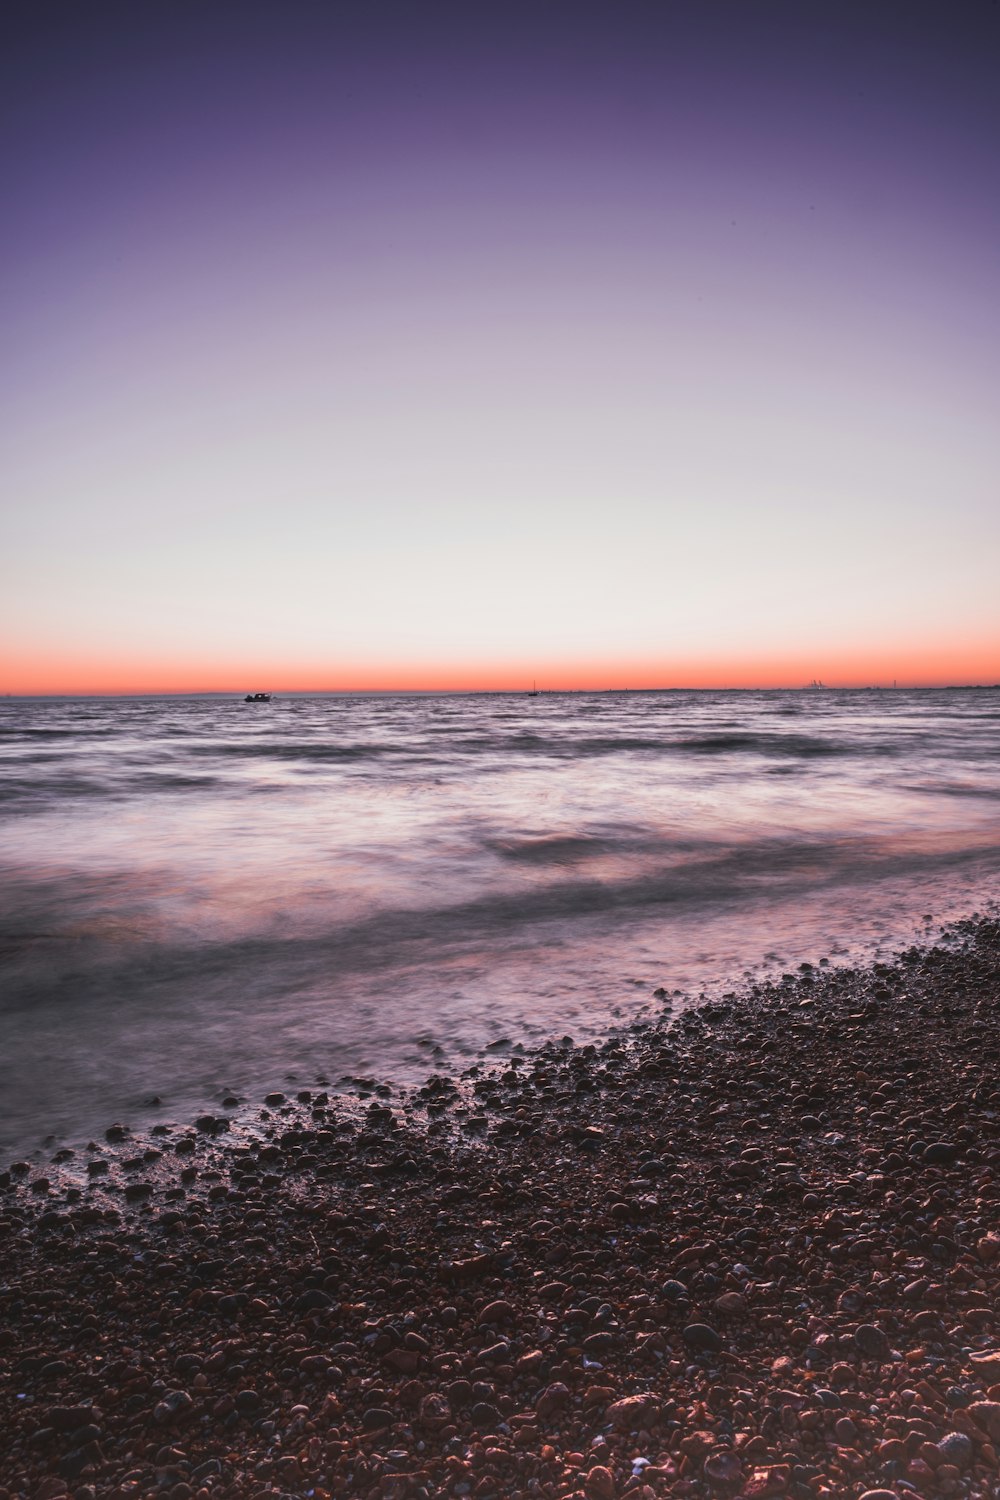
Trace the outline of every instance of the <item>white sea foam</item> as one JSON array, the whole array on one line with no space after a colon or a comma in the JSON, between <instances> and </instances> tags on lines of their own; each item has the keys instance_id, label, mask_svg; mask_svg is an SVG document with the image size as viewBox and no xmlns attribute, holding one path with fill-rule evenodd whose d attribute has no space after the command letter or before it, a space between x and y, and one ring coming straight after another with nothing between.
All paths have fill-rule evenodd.
<instances>
[{"instance_id":1,"label":"white sea foam","mask_svg":"<svg viewBox=\"0 0 1000 1500\"><path fill-rule=\"evenodd\" d=\"M153 1094L177 1115L230 1089L261 1089L295 1073L304 1084L359 1071L412 1082L438 1060L461 1066L501 1035L526 1041L551 1033L593 1037L651 1005L654 988L694 995L804 961L843 960L907 942L936 923L988 906L1000 895L1000 691L577 694L285 699L258 706L222 699L12 700L1 701L0 1144L23 1146L50 1130L76 1135L124 1114L138 1119Z\"/></svg>"}]
</instances>

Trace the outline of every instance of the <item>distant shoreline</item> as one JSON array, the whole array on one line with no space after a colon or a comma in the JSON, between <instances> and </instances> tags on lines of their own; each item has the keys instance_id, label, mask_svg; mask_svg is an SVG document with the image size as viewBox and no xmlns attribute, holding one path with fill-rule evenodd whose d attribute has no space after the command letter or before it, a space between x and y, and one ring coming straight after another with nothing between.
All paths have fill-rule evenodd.
<instances>
[{"instance_id":1,"label":"distant shoreline","mask_svg":"<svg viewBox=\"0 0 1000 1500\"><path fill-rule=\"evenodd\" d=\"M365 699L369 698L498 697L630 696L635 695L804 693L812 697L841 693L938 693L1000 690L1000 682L915 685L870 684L850 685L824 684L821 689L810 686L708 687L615 687L587 688L541 687L536 694L523 687L493 688L285 689L278 687L268 689L275 701L326 698ZM48 701L213 700L245 700L246 688L236 687L231 689L176 691L166 692L0 693L0 701L44 702Z\"/></svg>"}]
</instances>

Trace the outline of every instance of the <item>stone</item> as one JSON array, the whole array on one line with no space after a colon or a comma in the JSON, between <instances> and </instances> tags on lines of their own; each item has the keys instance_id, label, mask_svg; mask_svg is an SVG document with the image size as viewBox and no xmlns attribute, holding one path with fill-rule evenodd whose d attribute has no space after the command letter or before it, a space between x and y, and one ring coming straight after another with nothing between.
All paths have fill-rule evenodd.
<instances>
[{"instance_id":1,"label":"stone","mask_svg":"<svg viewBox=\"0 0 1000 1500\"><path fill-rule=\"evenodd\" d=\"M319 1288L314 1287L308 1289L300 1294L295 1303L295 1311L304 1312L313 1311L327 1308L332 1305L332 1298Z\"/></svg>"},{"instance_id":2,"label":"stone","mask_svg":"<svg viewBox=\"0 0 1000 1500\"><path fill-rule=\"evenodd\" d=\"M0 1232L8 1297L0 1323L0 1359L14 1384L5 1402L0 1500L28 1500L54 1474L77 1500L261 1500L308 1494L401 1500L426 1492L457 1500L661 1500L853 1500L882 1491L894 1500L969 1500L992 1492L1000 1467L1000 1339L995 1330L1000 1144L987 1125L1000 1100L988 1063L1000 1036L1000 920L969 955L910 956L887 987L901 1005L869 1005L876 976L842 971L830 985L815 971L815 1011L803 1019L797 977L712 1020L643 1024L605 1046L526 1052L523 1071L470 1070L450 1104L512 1127L471 1144L456 1125L426 1118L421 1090L396 1091L381 1114L286 1083L288 1103L225 1134L177 1122L162 1130L163 1159L148 1166L147 1133L80 1151L64 1177L55 1150L0 1177ZM968 1172L924 1158L946 1128L970 1163ZM155 1208L124 1206L123 1187L148 1172ZM581 1164L572 1142L602 1128L600 1160ZM742 1149L753 1185L733 1187L727 1168ZM90 1157L109 1161L109 1173L84 1176ZM49 1196L29 1190L44 1169ZM804 1110L823 1123L806 1135Z\"/></svg>"},{"instance_id":3,"label":"stone","mask_svg":"<svg viewBox=\"0 0 1000 1500\"><path fill-rule=\"evenodd\" d=\"M415 1350L403 1348L394 1348L384 1355L385 1363L400 1374L411 1375L415 1374L420 1367L421 1355Z\"/></svg>"},{"instance_id":4,"label":"stone","mask_svg":"<svg viewBox=\"0 0 1000 1500\"><path fill-rule=\"evenodd\" d=\"M502 1420L502 1415L497 1407L489 1401L481 1400L474 1403L470 1411L470 1417L474 1425L481 1431L487 1432L494 1431L496 1427Z\"/></svg>"},{"instance_id":5,"label":"stone","mask_svg":"<svg viewBox=\"0 0 1000 1500\"><path fill-rule=\"evenodd\" d=\"M709 1452L704 1462L703 1475L707 1483L718 1489L725 1490L738 1489L743 1483L743 1468L736 1454L729 1450Z\"/></svg>"},{"instance_id":6,"label":"stone","mask_svg":"<svg viewBox=\"0 0 1000 1500\"><path fill-rule=\"evenodd\" d=\"M974 1458L974 1449L972 1439L964 1432L953 1431L945 1435L936 1445L939 1454L944 1462L951 1464L962 1470L968 1468Z\"/></svg>"},{"instance_id":7,"label":"stone","mask_svg":"<svg viewBox=\"0 0 1000 1500\"><path fill-rule=\"evenodd\" d=\"M58 1431L65 1432L74 1432L88 1423L91 1419L93 1408L88 1405L79 1405L69 1406L58 1405L48 1408L45 1414L47 1423Z\"/></svg>"},{"instance_id":8,"label":"stone","mask_svg":"<svg viewBox=\"0 0 1000 1500\"><path fill-rule=\"evenodd\" d=\"M514 1310L511 1304L504 1300L498 1300L488 1304L479 1312L477 1321L482 1326L513 1322Z\"/></svg>"},{"instance_id":9,"label":"stone","mask_svg":"<svg viewBox=\"0 0 1000 1500\"><path fill-rule=\"evenodd\" d=\"M615 1500L617 1493L617 1487L611 1470L602 1465L596 1465L588 1471L584 1481L584 1490L589 1500Z\"/></svg>"},{"instance_id":10,"label":"stone","mask_svg":"<svg viewBox=\"0 0 1000 1500\"><path fill-rule=\"evenodd\" d=\"M944 1141L937 1141L927 1145L922 1153L924 1162L934 1165L947 1165L954 1161L959 1154L959 1148L955 1143Z\"/></svg>"},{"instance_id":11,"label":"stone","mask_svg":"<svg viewBox=\"0 0 1000 1500\"><path fill-rule=\"evenodd\" d=\"M789 1466L782 1464L755 1469L742 1490L746 1500L767 1500L771 1497L783 1495L788 1487L790 1472Z\"/></svg>"},{"instance_id":12,"label":"stone","mask_svg":"<svg viewBox=\"0 0 1000 1500\"><path fill-rule=\"evenodd\" d=\"M686 1326L683 1331L683 1339L690 1349L700 1352L707 1352L712 1353L719 1352L723 1346L723 1341L721 1337L709 1324L695 1323Z\"/></svg>"},{"instance_id":13,"label":"stone","mask_svg":"<svg viewBox=\"0 0 1000 1500\"><path fill-rule=\"evenodd\" d=\"M970 1354L969 1363L976 1378L988 1384L1000 1382L1000 1351L995 1349Z\"/></svg>"},{"instance_id":14,"label":"stone","mask_svg":"<svg viewBox=\"0 0 1000 1500\"><path fill-rule=\"evenodd\" d=\"M861 1324L854 1334L854 1343L857 1350L863 1357L882 1361L888 1358L890 1351L889 1340L883 1331L873 1324Z\"/></svg>"},{"instance_id":15,"label":"stone","mask_svg":"<svg viewBox=\"0 0 1000 1500\"><path fill-rule=\"evenodd\" d=\"M605 1411L605 1418L616 1430L628 1432L637 1430L647 1425L654 1418L658 1411L658 1403L653 1396L641 1393L625 1397L611 1404Z\"/></svg>"},{"instance_id":16,"label":"stone","mask_svg":"<svg viewBox=\"0 0 1000 1500\"><path fill-rule=\"evenodd\" d=\"M421 1424L433 1430L444 1426L451 1418L452 1413L449 1401L441 1392L431 1392L424 1396L420 1402L418 1412L418 1418Z\"/></svg>"},{"instance_id":17,"label":"stone","mask_svg":"<svg viewBox=\"0 0 1000 1500\"><path fill-rule=\"evenodd\" d=\"M705 1429L699 1429L689 1433L681 1439L680 1447L682 1454L696 1461L705 1457L717 1443L715 1432Z\"/></svg>"},{"instance_id":18,"label":"stone","mask_svg":"<svg viewBox=\"0 0 1000 1500\"><path fill-rule=\"evenodd\" d=\"M582 1349L589 1360L601 1360L611 1352L615 1343L614 1335L608 1332L597 1332L584 1339Z\"/></svg>"},{"instance_id":19,"label":"stone","mask_svg":"<svg viewBox=\"0 0 1000 1500\"><path fill-rule=\"evenodd\" d=\"M570 1399L570 1393L568 1388L563 1382L553 1382L544 1390L535 1402L535 1411L538 1416L545 1419L551 1416L563 1408Z\"/></svg>"},{"instance_id":20,"label":"stone","mask_svg":"<svg viewBox=\"0 0 1000 1500\"><path fill-rule=\"evenodd\" d=\"M1000 1401L992 1400L971 1402L967 1409L970 1415L977 1424L994 1441L1000 1440Z\"/></svg>"},{"instance_id":21,"label":"stone","mask_svg":"<svg viewBox=\"0 0 1000 1500\"><path fill-rule=\"evenodd\" d=\"M154 1407L153 1415L155 1420L162 1423L173 1421L179 1422L185 1420L193 1414L194 1402L192 1398L185 1390L175 1390L166 1393L159 1403Z\"/></svg>"},{"instance_id":22,"label":"stone","mask_svg":"<svg viewBox=\"0 0 1000 1500\"><path fill-rule=\"evenodd\" d=\"M44 1478L34 1493L34 1500L58 1500L69 1493L67 1484L65 1480L56 1476Z\"/></svg>"}]
</instances>

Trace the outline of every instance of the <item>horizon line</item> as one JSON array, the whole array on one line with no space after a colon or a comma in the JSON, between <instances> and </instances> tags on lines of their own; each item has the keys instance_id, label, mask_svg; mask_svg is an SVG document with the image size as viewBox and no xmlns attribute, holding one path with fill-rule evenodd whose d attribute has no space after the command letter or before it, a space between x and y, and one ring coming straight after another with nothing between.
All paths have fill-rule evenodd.
<instances>
[{"instance_id":1,"label":"horizon line","mask_svg":"<svg viewBox=\"0 0 1000 1500\"><path fill-rule=\"evenodd\" d=\"M523 687L407 688L266 688L271 698L357 697L494 696L522 697L647 694L658 693L701 693L802 692L812 694L831 692L884 692L903 691L936 692L1000 690L1000 682L907 683L895 681L891 683L851 683L761 684L725 686L711 685L668 685L584 687L553 687L532 689ZM211 689L51 691L47 692L0 691L0 699L7 701L68 699L221 698L246 702L246 690L242 688Z\"/></svg>"}]
</instances>

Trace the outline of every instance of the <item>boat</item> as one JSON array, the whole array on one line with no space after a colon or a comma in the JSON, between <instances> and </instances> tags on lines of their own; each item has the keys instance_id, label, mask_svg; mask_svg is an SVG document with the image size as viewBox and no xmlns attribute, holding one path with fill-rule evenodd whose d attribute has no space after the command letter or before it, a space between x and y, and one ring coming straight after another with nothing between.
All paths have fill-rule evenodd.
<instances>
[{"instance_id":1,"label":"boat","mask_svg":"<svg viewBox=\"0 0 1000 1500\"><path fill-rule=\"evenodd\" d=\"M530 697L535 697L539 696L536 683L533 680L532 690L526 695Z\"/></svg>"},{"instance_id":2,"label":"boat","mask_svg":"<svg viewBox=\"0 0 1000 1500\"><path fill-rule=\"evenodd\" d=\"M248 693L245 697L244 702L249 703L271 702L271 693L258 692L252 694Z\"/></svg>"}]
</instances>

